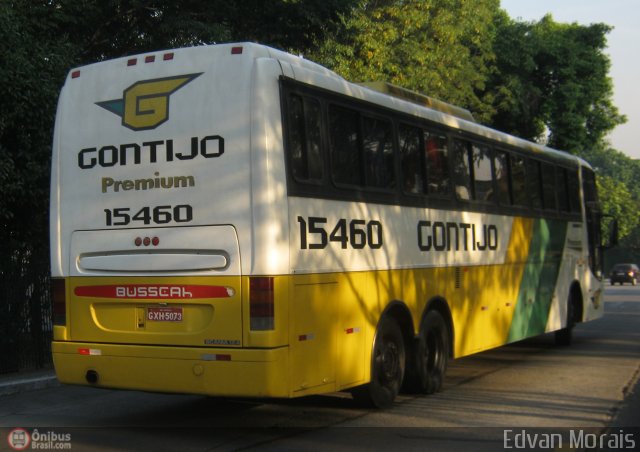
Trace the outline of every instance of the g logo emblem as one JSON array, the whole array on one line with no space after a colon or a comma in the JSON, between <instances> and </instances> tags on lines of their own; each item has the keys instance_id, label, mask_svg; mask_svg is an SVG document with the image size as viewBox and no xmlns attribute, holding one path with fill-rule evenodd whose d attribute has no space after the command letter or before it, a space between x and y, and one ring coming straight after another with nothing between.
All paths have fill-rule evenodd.
<instances>
[{"instance_id":1,"label":"g logo emblem","mask_svg":"<svg viewBox=\"0 0 640 452\"><path fill-rule=\"evenodd\" d=\"M154 129L169 119L169 103L170 95L203 73L195 73L172 77L139 81L125 89L123 93L123 98L100 102L95 104L121 117L122 125L136 131Z\"/></svg>"}]
</instances>

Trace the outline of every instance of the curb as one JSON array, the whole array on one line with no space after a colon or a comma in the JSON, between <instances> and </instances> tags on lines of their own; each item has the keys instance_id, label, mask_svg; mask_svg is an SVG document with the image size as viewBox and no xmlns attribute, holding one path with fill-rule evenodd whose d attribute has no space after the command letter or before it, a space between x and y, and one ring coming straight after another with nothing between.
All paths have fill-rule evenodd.
<instances>
[{"instance_id":1,"label":"curb","mask_svg":"<svg viewBox=\"0 0 640 452\"><path fill-rule=\"evenodd\" d=\"M0 379L0 396L5 396L30 391L48 388L60 385L53 371L42 374L26 376L28 375L17 375L13 378L4 378Z\"/></svg>"}]
</instances>

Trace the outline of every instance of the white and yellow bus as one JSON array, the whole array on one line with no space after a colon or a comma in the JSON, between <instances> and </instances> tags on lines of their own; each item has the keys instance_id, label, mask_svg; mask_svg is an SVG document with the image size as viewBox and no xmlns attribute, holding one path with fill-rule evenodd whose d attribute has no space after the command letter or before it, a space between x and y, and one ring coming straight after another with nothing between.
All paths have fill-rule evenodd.
<instances>
[{"instance_id":1,"label":"white and yellow bus","mask_svg":"<svg viewBox=\"0 0 640 452\"><path fill-rule=\"evenodd\" d=\"M101 387L223 396L292 397L352 389L355 398L378 407L389 406L401 389L429 394L440 389L448 360L556 330L558 342L569 343L572 325L602 316L600 217L593 170L575 156L518 139L477 124L468 112L392 86L353 84L317 64L268 47L245 43L162 51L98 63L71 70L60 96L53 145L51 196L51 257L55 317L53 355L60 382Z\"/></svg>"}]
</instances>

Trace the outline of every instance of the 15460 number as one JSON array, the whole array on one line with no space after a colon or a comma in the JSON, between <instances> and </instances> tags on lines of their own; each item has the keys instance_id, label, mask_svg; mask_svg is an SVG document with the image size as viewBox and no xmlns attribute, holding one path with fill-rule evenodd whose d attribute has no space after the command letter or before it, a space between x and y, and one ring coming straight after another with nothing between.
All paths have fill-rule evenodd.
<instances>
[{"instance_id":1,"label":"15460 number","mask_svg":"<svg viewBox=\"0 0 640 452\"><path fill-rule=\"evenodd\" d=\"M327 218L323 217L312 217L304 218L298 215L297 220L299 224L300 232L300 245L301 249L325 249L331 242L339 243L342 249L347 249L349 246L354 249L363 249L366 247L373 249L380 249L383 245L383 226L379 221L375 220L365 221L367 220L354 219L349 221L345 219L339 219L335 226L326 228Z\"/></svg>"},{"instance_id":2,"label":"15460 number","mask_svg":"<svg viewBox=\"0 0 640 452\"><path fill-rule=\"evenodd\" d=\"M124 208L104 209L106 222L106 226L125 226L137 222L147 225L152 224L167 224L173 221L180 223L184 223L192 221L193 217L193 210L191 205L178 205L174 206L166 205L161 205L154 207L144 207L133 214L130 208Z\"/></svg>"}]
</instances>

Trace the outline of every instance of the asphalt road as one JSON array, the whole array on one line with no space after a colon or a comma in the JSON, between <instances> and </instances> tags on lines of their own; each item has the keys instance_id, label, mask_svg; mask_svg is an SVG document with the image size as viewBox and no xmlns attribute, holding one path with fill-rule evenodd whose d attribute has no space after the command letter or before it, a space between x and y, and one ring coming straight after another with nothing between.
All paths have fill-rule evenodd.
<instances>
[{"instance_id":1,"label":"asphalt road","mask_svg":"<svg viewBox=\"0 0 640 452\"><path fill-rule=\"evenodd\" d=\"M244 400L106 390L65 386L0 397L0 450L12 450L5 439L15 427L24 429L32 439L29 450L35 446L59 450L70 445L72 450L175 450L194 451L250 449L275 450L487 450L515 449L522 445L528 450L543 450L582 446L588 450L640 447L640 287L618 286L606 288L606 318L576 327L572 347L555 347L552 334L454 361L450 365L444 391L431 396L400 396L395 406L387 411L364 410L355 406L348 394L341 393L293 400Z\"/></svg>"}]
</instances>

